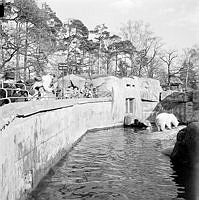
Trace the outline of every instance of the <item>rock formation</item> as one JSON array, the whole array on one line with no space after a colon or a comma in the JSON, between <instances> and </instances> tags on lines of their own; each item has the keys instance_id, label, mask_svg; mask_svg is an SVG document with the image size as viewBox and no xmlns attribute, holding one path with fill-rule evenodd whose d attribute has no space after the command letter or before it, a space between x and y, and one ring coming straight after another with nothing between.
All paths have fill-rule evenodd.
<instances>
[{"instance_id":1,"label":"rock formation","mask_svg":"<svg viewBox=\"0 0 199 200\"><path fill-rule=\"evenodd\" d=\"M179 131L177 135L177 140L172 153L171 156L171 160L172 160L174 164L178 164L187 166L192 167L196 166L199 162L199 122L192 122L185 128Z\"/></svg>"}]
</instances>

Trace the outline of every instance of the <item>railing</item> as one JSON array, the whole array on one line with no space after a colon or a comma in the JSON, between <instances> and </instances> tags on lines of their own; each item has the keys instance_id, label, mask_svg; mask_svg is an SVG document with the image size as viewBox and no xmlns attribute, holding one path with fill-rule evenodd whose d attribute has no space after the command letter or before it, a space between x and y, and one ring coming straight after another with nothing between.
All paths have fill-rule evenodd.
<instances>
[{"instance_id":1,"label":"railing","mask_svg":"<svg viewBox=\"0 0 199 200\"><path fill-rule=\"evenodd\" d=\"M68 89L70 88L65 89L64 92L64 96L62 93L63 91L59 90L52 92L45 91L44 87L43 90L39 91L35 89L33 89L35 93L35 94L32 95L31 93L32 87L28 90L26 85L22 83L9 83L5 82L2 80L0 80L0 106L4 105L5 104L17 102L22 101L41 100L58 99L64 99L83 98L98 98L93 92L92 94L87 96L86 94L82 93L82 91L78 90L79 91Z\"/></svg>"},{"instance_id":2,"label":"railing","mask_svg":"<svg viewBox=\"0 0 199 200\"><path fill-rule=\"evenodd\" d=\"M26 90L24 90L16 88L17 89L9 88L0 88L0 105L15 102L19 102L20 100L27 101L29 100L29 92Z\"/></svg>"},{"instance_id":3,"label":"railing","mask_svg":"<svg viewBox=\"0 0 199 200\"><path fill-rule=\"evenodd\" d=\"M22 89L27 90L26 85L23 83L9 83L5 82L2 80L0 80L0 88L6 88L6 89L8 88L4 86L4 84L7 85L5 84L10 85L15 85L16 88L24 88ZM20 86L22 87L19 87ZM12 89L12 88L11 87L11 89Z\"/></svg>"},{"instance_id":4,"label":"railing","mask_svg":"<svg viewBox=\"0 0 199 200\"><path fill-rule=\"evenodd\" d=\"M2 80L0 80L0 106L10 103L22 100L24 101L28 101L29 96L29 92L26 88L26 85L22 83L9 83L5 82Z\"/></svg>"}]
</instances>

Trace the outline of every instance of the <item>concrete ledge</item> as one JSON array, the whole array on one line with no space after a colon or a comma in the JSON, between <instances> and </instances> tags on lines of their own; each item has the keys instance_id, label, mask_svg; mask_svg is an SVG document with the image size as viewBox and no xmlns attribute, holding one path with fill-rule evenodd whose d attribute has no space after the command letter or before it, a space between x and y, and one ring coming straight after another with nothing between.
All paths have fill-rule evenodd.
<instances>
[{"instance_id":1,"label":"concrete ledge","mask_svg":"<svg viewBox=\"0 0 199 200\"><path fill-rule=\"evenodd\" d=\"M84 98L80 99L75 99L55 100L35 101L13 103L5 105L1 107L0 108L0 130L4 129L7 126L17 117L25 117L42 112L51 111L64 108L73 106L79 104L83 104L101 102L111 102L113 98Z\"/></svg>"}]
</instances>

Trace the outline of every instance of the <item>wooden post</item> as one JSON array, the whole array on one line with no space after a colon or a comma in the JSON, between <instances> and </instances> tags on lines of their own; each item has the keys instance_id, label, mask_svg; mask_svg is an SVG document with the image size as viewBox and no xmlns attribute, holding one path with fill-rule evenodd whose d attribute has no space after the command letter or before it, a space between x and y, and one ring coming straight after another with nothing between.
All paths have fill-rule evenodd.
<instances>
[{"instance_id":1,"label":"wooden post","mask_svg":"<svg viewBox=\"0 0 199 200\"><path fill-rule=\"evenodd\" d=\"M58 66L58 70L62 71L62 98L64 98L64 73L67 69L69 67L65 64L67 63L59 63Z\"/></svg>"}]
</instances>

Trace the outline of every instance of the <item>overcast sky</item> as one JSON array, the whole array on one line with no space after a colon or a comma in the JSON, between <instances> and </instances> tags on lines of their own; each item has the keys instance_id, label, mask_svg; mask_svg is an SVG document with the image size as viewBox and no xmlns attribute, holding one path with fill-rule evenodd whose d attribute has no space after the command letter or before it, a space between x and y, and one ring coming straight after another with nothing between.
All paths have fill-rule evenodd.
<instances>
[{"instance_id":1,"label":"overcast sky","mask_svg":"<svg viewBox=\"0 0 199 200\"><path fill-rule=\"evenodd\" d=\"M160 36L167 45L168 48L174 49L180 49L193 46L195 44L199 44L199 0L40 0L42 1L46 1L50 6L57 14L58 17L62 20L66 20L67 18L71 18L80 19L89 29L93 29L96 25L104 23L109 27L109 31L115 33L119 33L119 29L122 23L126 23L129 19L132 20L142 20L147 23L149 23L156 36Z\"/></svg>"}]
</instances>

